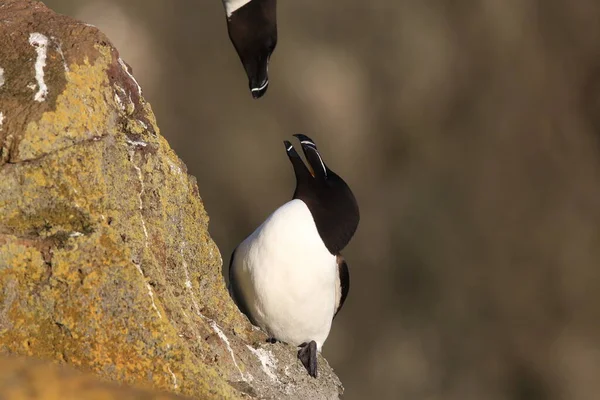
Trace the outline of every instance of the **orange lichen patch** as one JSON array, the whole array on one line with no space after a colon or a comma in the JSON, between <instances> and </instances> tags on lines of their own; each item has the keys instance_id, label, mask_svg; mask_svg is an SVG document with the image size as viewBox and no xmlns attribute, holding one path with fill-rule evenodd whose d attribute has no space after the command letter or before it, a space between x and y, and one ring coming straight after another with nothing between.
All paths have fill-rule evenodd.
<instances>
[{"instance_id":1,"label":"orange lichen patch","mask_svg":"<svg viewBox=\"0 0 600 400\"><path fill-rule=\"evenodd\" d=\"M0 341L1 348L15 354L39 356L64 361L91 370L108 379L137 384L150 384L154 387L190 394L229 393L226 397L233 396L233 391L209 368L198 362L166 318L161 318L151 309L154 301L162 311L159 299L149 299L147 286L130 260L129 255L116 245L115 233L108 229L103 229L79 241L76 252L71 248L54 251L50 272L37 249L8 242L0 247L0 285L5 288L0 303L9 309L2 311ZM195 378L180 380L176 386L173 377L177 375Z\"/></svg>"},{"instance_id":2,"label":"orange lichen patch","mask_svg":"<svg viewBox=\"0 0 600 400\"><path fill-rule=\"evenodd\" d=\"M0 362L0 397L15 400L64 400L87 399L103 399L107 400L128 398L161 400L174 399L183 399L183 397L166 393L155 392L143 389L123 386L106 382L93 375L79 372L65 366L60 366L38 360L19 357L1 357Z\"/></svg>"}]
</instances>

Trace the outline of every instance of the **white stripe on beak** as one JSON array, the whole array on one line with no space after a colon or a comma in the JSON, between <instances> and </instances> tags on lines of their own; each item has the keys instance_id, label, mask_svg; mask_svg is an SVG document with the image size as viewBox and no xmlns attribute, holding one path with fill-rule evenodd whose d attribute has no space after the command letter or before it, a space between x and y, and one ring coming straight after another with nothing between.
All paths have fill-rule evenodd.
<instances>
[{"instance_id":1,"label":"white stripe on beak","mask_svg":"<svg viewBox=\"0 0 600 400\"><path fill-rule=\"evenodd\" d=\"M259 92L261 91L268 86L269 83L268 80L260 87L258 88L253 88L252 87L251 92Z\"/></svg>"}]
</instances>

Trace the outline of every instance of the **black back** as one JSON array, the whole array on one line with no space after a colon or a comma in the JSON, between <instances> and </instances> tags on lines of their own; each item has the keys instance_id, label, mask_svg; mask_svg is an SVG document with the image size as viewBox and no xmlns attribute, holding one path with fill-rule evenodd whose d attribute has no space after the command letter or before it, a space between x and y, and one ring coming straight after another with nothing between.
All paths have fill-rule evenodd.
<instances>
[{"instance_id":1,"label":"black back","mask_svg":"<svg viewBox=\"0 0 600 400\"><path fill-rule=\"evenodd\" d=\"M237 52L244 67L249 80L249 85L255 98L262 96L266 91L268 83L268 65L270 57L275 48L277 43L276 0L253 0L238 9L229 17L227 23L229 36ZM262 86L260 93L253 91Z\"/></svg>"},{"instance_id":2,"label":"black back","mask_svg":"<svg viewBox=\"0 0 600 400\"><path fill-rule=\"evenodd\" d=\"M310 171L305 165L303 161L289 142L285 142L287 152L296 174L296 188L293 198L302 200L308 207L312 214L320 236L331 254L337 255L349 243L357 228L360 217L357 202L351 190L343 179L326 166L314 142L305 135L294 135L300 140Z\"/></svg>"}]
</instances>

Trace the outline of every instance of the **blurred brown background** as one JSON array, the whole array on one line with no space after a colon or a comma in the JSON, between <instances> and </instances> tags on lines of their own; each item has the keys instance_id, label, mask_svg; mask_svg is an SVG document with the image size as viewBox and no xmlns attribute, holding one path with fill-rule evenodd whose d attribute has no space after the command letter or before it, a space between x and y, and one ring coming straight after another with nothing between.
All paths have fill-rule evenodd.
<instances>
[{"instance_id":1,"label":"blurred brown background","mask_svg":"<svg viewBox=\"0 0 600 400\"><path fill-rule=\"evenodd\" d=\"M347 399L600 399L600 60L600 3L596 0L486 0L482 1L400 0L281 1L279 5L279 43L270 67L271 84L265 99L251 100L244 71L228 38L220 0L46 0L49 7L95 25L108 34L141 83L164 134L196 178L211 219L211 230L227 265L232 248L293 194L294 178L281 141L300 131L314 137L329 165L350 183L361 205L361 226L345 253L351 269L352 281L350 297L335 323L323 352L344 381Z\"/></svg>"}]
</instances>

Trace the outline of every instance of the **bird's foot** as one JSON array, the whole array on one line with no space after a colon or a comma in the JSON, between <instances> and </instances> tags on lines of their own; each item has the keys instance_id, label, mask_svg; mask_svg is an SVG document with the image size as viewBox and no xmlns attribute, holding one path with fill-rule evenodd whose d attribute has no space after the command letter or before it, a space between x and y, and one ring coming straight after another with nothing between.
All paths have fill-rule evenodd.
<instances>
[{"instance_id":1,"label":"bird's foot","mask_svg":"<svg viewBox=\"0 0 600 400\"><path fill-rule=\"evenodd\" d=\"M266 339L265 342L268 343L272 344L281 343L285 345L287 345L287 342L285 342L273 337L270 337Z\"/></svg>"},{"instance_id":2,"label":"bird's foot","mask_svg":"<svg viewBox=\"0 0 600 400\"><path fill-rule=\"evenodd\" d=\"M306 369L309 375L315 378L317 377L317 345L315 341L312 341L308 343L302 343L298 352L298 357Z\"/></svg>"}]
</instances>

